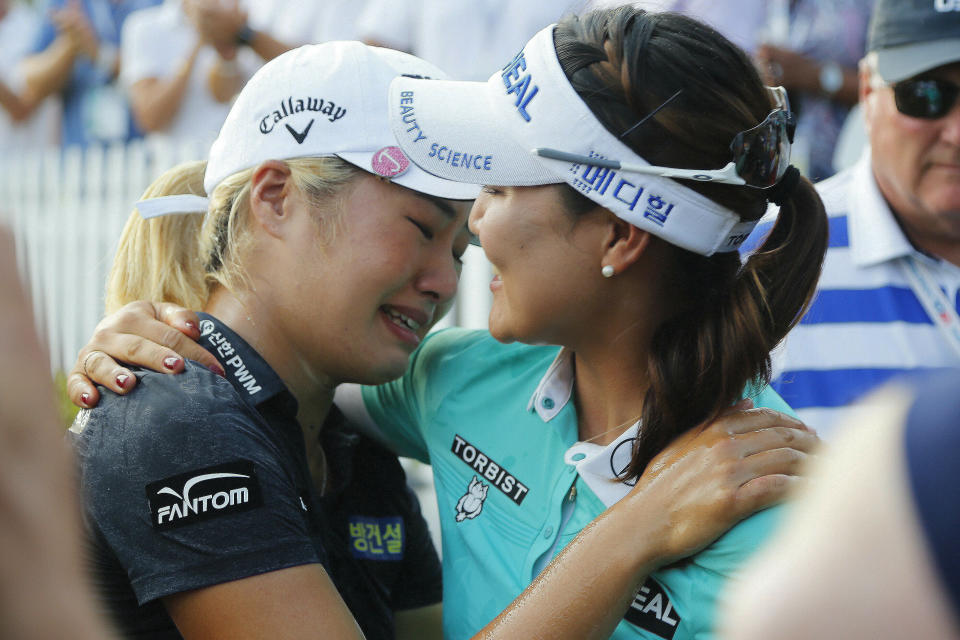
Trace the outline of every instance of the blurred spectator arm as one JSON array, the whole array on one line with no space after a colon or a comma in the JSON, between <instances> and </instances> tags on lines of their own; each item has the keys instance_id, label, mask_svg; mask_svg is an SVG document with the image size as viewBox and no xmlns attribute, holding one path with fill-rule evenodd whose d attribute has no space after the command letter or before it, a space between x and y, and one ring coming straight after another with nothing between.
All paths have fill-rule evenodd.
<instances>
[{"instance_id":1,"label":"blurred spectator arm","mask_svg":"<svg viewBox=\"0 0 960 640\"><path fill-rule=\"evenodd\" d=\"M0 299L5 300L0 310L0 345L7 365L0 374L0 547L0 637L33 640L48 638L71 638L79 640L107 640L115 637L107 628L94 603L91 586L83 570L81 543L82 538L73 461L55 410L54 392L47 368L48 361L35 335L30 305L17 272L13 241L8 231L0 225Z\"/></svg>"},{"instance_id":2,"label":"blurred spectator arm","mask_svg":"<svg viewBox=\"0 0 960 640\"><path fill-rule=\"evenodd\" d=\"M165 78L155 77L142 78L134 82L129 89L131 107L135 120L140 128L147 132L157 132L165 129L179 110L188 87L188 83L202 45L199 41L191 50L187 58L182 62L173 75Z\"/></svg>"},{"instance_id":3,"label":"blurred spectator arm","mask_svg":"<svg viewBox=\"0 0 960 640\"><path fill-rule=\"evenodd\" d=\"M858 102L858 69L840 66L832 62L822 62L788 49L768 44L762 44L757 48L756 60L766 82L774 86L781 85L789 90L824 95L839 103L850 107ZM821 80L824 70L831 65L842 74L842 83L833 91L826 91Z\"/></svg>"},{"instance_id":4,"label":"blurred spectator arm","mask_svg":"<svg viewBox=\"0 0 960 640\"><path fill-rule=\"evenodd\" d=\"M248 46L264 60L268 61L300 44L282 42L265 31L252 29L248 22L248 14L237 6L236 0L231 3L223 4L215 0L184 0L184 10L203 40L215 48L224 60L233 60L236 56L237 47Z\"/></svg>"},{"instance_id":5,"label":"blurred spectator arm","mask_svg":"<svg viewBox=\"0 0 960 640\"><path fill-rule=\"evenodd\" d=\"M365 43L374 46L386 47L417 54L414 48L414 19L417 15L416 8L412 0L370 0L357 20L357 31Z\"/></svg>"},{"instance_id":6,"label":"blurred spectator arm","mask_svg":"<svg viewBox=\"0 0 960 640\"><path fill-rule=\"evenodd\" d=\"M67 83L70 77L75 59L78 51L73 41L65 34L60 33L45 49L24 59L21 64L25 88L25 94L29 100L38 103L47 97L59 92Z\"/></svg>"},{"instance_id":7,"label":"blurred spectator arm","mask_svg":"<svg viewBox=\"0 0 960 640\"><path fill-rule=\"evenodd\" d=\"M13 91L6 83L0 82L0 105L8 114L11 120L15 122L24 122L34 111L38 102L32 99L30 95L20 95Z\"/></svg>"},{"instance_id":8,"label":"blurred spectator arm","mask_svg":"<svg viewBox=\"0 0 960 640\"><path fill-rule=\"evenodd\" d=\"M229 102L243 88L245 77L235 60L226 60L219 57L208 73L207 84L208 89L215 100L220 103Z\"/></svg>"}]
</instances>

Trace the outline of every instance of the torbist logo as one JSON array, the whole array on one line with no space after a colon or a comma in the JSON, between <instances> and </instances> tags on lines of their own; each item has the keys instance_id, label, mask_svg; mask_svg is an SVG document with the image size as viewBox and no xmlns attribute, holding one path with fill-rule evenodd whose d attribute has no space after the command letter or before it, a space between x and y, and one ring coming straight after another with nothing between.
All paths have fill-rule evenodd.
<instances>
[{"instance_id":1,"label":"torbist logo","mask_svg":"<svg viewBox=\"0 0 960 640\"><path fill-rule=\"evenodd\" d=\"M146 485L146 491L153 527L161 531L205 520L217 516L246 511L262 505L262 497L252 461L242 460L197 470L175 476Z\"/></svg>"}]
</instances>

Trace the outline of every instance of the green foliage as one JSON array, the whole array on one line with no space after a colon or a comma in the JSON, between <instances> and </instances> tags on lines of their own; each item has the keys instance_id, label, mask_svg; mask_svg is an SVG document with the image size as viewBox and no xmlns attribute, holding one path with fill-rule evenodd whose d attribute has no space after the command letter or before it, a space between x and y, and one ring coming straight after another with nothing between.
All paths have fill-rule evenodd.
<instances>
[{"instance_id":1,"label":"green foliage","mask_svg":"<svg viewBox=\"0 0 960 640\"><path fill-rule=\"evenodd\" d=\"M68 428L72 423L79 410L70 400L66 388L66 374L62 371L57 371L54 376L54 382L56 401L58 412L61 417L64 428Z\"/></svg>"}]
</instances>

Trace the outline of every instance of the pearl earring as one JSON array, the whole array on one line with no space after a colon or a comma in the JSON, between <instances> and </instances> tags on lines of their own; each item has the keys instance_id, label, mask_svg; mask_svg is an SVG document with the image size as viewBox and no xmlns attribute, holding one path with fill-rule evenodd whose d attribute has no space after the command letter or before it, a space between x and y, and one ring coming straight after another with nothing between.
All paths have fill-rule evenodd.
<instances>
[{"instance_id":1,"label":"pearl earring","mask_svg":"<svg viewBox=\"0 0 960 640\"><path fill-rule=\"evenodd\" d=\"M611 278L615 273L615 268L611 265L606 265L602 267L601 272L604 278Z\"/></svg>"}]
</instances>

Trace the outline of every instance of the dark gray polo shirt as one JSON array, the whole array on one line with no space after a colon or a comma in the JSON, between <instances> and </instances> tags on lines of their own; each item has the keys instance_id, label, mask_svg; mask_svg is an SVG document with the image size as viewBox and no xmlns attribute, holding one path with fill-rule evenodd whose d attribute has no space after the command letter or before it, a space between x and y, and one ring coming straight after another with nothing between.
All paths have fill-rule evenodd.
<instances>
[{"instance_id":1,"label":"dark gray polo shirt","mask_svg":"<svg viewBox=\"0 0 960 640\"><path fill-rule=\"evenodd\" d=\"M295 399L265 361L235 333L210 315L201 314L201 343L216 356L227 372L226 380L190 361L180 376L137 370L138 387L125 398L104 392L98 408L81 411L72 428L83 484L84 514L91 544L90 556L98 588L122 631L129 637L180 638L160 599L167 595L308 563L322 563L369 638L393 638L393 611L435 603L441 599L440 565L416 500L395 457L345 424L335 409L321 432L331 472L331 489L322 498L311 483Z\"/></svg>"}]
</instances>

